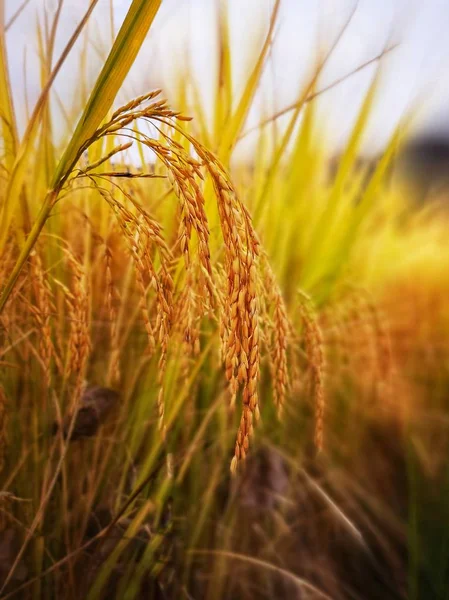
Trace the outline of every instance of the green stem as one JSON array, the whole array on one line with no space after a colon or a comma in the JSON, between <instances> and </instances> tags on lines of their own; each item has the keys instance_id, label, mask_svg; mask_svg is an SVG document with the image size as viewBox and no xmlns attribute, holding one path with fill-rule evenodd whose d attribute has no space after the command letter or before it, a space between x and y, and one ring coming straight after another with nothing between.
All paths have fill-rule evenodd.
<instances>
[{"instance_id":1,"label":"green stem","mask_svg":"<svg viewBox=\"0 0 449 600\"><path fill-rule=\"evenodd\" d=\"M58 191L52 189L47 195L42 205L36 220L28 236L12 271L0 296L0 314L1 314L10 295L15 285L21 271L33 248L55 203Z\"/></svg>"}]
</instances>

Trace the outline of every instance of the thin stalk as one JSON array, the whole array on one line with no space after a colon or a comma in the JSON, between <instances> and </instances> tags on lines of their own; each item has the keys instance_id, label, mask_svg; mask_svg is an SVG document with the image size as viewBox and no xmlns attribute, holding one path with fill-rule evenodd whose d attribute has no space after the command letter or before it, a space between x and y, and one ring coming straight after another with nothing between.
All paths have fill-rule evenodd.
<instances>
[{"instance_id":1,"label":"thin stalk","mask_svg":"<svg viewBox=\"0 0 449 600\"><path fill-rule=\"evenodd\" d=\"M58 191L52 190L46 196L38 215L20 253L20 254L0 296L0 314L1 314L15 284L21 271L33 248L56 201Z\"/></svg>"}]
</instances>

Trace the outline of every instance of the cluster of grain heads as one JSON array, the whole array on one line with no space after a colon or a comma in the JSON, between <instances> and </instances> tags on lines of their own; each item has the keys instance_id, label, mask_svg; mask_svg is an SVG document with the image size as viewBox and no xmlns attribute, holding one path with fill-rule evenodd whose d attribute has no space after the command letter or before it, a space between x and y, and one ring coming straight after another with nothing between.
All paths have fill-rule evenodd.
<instances>
[{"instance_id":1,"label":"cluster of grain heads","mask_svg":"<svg viewBox=\"0 0 449 600\"><path fill-rule=\"evenodd\" d=\"M70 358L67 365L69 374L72 373L76 375L78 384L80 387L84 378L84 373L91 348L89 314L89 292L88 279L86 275L82 264L73 253L68 250L66 252L67 263L72 275L72 291L68 293L66 299L70 322L69 346Z\"/></svg>"},{"instance_id":2,"label":"cluster of grain heads","mask_svg":"<svg viewBox=\"0 0 449 600\"><path fill-rule=\"evenodd\" d=\"M234 473L240 460L244 460L248 451L253 428L253 420L257 421L260 415L259 410L258 385L260 368L259 325L259 311L257 291L259 245L250 220L223 168L209 152L198 150L199 155L203 154L216 191L221 228L225 245L225 266L227 277L227 287L224 297L224 314L221 321L221 335L227 380L230 386L231 396L231 404L235 403L237 393L241 391L243 406L242 414L236 440L234 456L230 468Z\"/></svg>"},{"instance_id":3,"label":"cluster of grain heads","mask_svg":"<svg viewBox=\"0 0 449 600\"><path fill-rule=\"evenodd\" d=\"M65 246L62 251L71 280L68 286L56 278L52 279L62 294L65 307L68 324L67 341L60 340L60 350L62 355L66 347L64 366L61 360L56 359L57 368L66 378L73 376L75 380L75 385L71 400L72 409L79 400L82 390L83 382L88 365L88 361L92 348L90 314L90 290L89 281L82 263L69 247Z\"/></svg>"},{"instance_id":4,"label":"cluster of grain heads","mask_svg":"<svg viewBox=\"0 0 449 600\"><path fill-rule=\"evenodd\" d=\"M264 263L265 271L264 284L266 292L270 302L268 306L264 303L264 319L269 326L270 331L269 342L269 347L270 369L272 379L273 391L273 396L278 418L282 419L286 399L289 386L288 364L287 351L293 327L289 320L285 304L280 289L270 265L267 257L264 254ZM272 310L272 315L268 314L270 309Z\"/></svg>"},{"instance_id":5,"label":"cluster of grain heads","mask_svg":"<svg viewBox=\"0 0 449 600\"><path fill-rule=\"evenodd\" d=\"M105 283L106 285L105 304L107 316L110 326L110 336L111 354L107 377L107 382L118 382L120 378L120 360L119 337L119 330L117 326L117 317L116 300L119 300L118 293L112 275L112 254L110 249L106 242L103 242L104 246Z\"/></svg>"},{"instance_id":6,"label":"cluster of grain heads","mask_svg":"<svg viewBox=\"0 0 449 600\"><path fill-rule=\"evenodd\" d=\"M192 232L195 231L198 244L198 255L202 271L202 282L211 301L213 294L212 274L209 245L209 230L200 183L203 178L200 170L201 164L196 160L177 142L163 130L174 126L174 120L187 120L167 107L165 100L151 101L158 95L158 91L140 97L118 109L107 123L95 133L94 139L120 133L147 147L165 167L169 181L180 203L180 220L178 244L185 261L186 269L190 270L190 244ZM158 374L159 393L157 402L160 428L165 432L164 417L165 410L163 384L167 361L168 344L173 322L174 299L173 294L173 283L170 266L173 257L162 235L161 227L135 200L127 191L116 185L116 189L132 204L133 210L126 208L123 202L99 185L97 175L90 170L78 171L77 177L88 177L114 210L135 264L137 284L140 291L141 310L148 338L148 350L151 355L159 344L161 351ZM129 126L136 120L151 122L159 131L159 139L155 139L141 132L136 133ZM154 290L156 297L156 317L153 322L148 297L148 289ZM156 268L153 257L154 247L158 252L161 267ZM118 145L117 151L124 148Z\"/></svg>"},{"instance_id":7,"label":"cluster of grain heads","mask_svg":"<svg viewBox=\"0 0 449 600\"><path fill-rule=\"evenodd\" d=\"M365 293L366 306L371 317L374 334L375 345L376 349L376 371L381 384L383 393L388 396L391 390L391 380L393 369L392 351L391 344L390 329L384 312L374 301L369 294Z\"/></svg>"},{"instance_id":8,"label":"cluster of grain heads","mask_svg":"<svg viewBox=\"0 0 449 600\"><path fill-rule=\"evenodd\" d=\"M198 254L201 265L207 274L211 275L211 268L209 244L209 228L204 206L204 198L199 185L195 177L203 178L199 168L201 164L186 154L181 147L176 145L172 148L174 156L164 160L167 170L168 178L175 193L180 202L181 209L179 231L179 245L188 269L190 263L190 242L193 228L196 232L198 243ZM210 280L206 279L206 287L212 297L212 292L208 285Z\"/></svg>"},{"instance_id":9,"label":"cluster of grain heads","mask_svg":"<svg viewBox=\"0 0 449 600\"><path fill-rule=\"evenodd\" d=\"M52 333L50 323L50 315L56 311L53 298L53 294L48 277L44 270L41 258L37 250L32 253L30 260L30 274L32 279L34 294L34 303L29 302L29 309L35 320L37 330L39 333L39 355L43 371L44 385L49 388L51 380L51 370L52 358L58 359L52 339Z\"/></svg>"},{"instance_id":10,"label":"cluster of grain heads","mask_svg":"<svg viewBox=\"0 0 449 600\"><path fill-rule=\"evenodd\" d=\"M384 312L367 291L363 289L351 286L349 290L345 289L334 302L332 302L322 316L323 326L326 330L326 340L329 350L332 355L333 372L329 374L329 385L335 388L341 386L341 377L350 377L353 382L359 389L359 393L370 396L374 394L386 398L390 395L392 382L393 364L389 326L385 317ZM365 376L361 379L357 376L362 368Z\"/></svg>"},{"instance_id":11,"label":"cluster of grain heads","mask_svg":"<svg viewBox=\"0 0 449 600\"><path fill-rule=\"evenodd\" d=\"M324 372L325 366L324 362L323 337L316 313L311 301L308 297L301 293L299 296L299 310L303 324L305 348L311 375L311 382L313 391L315 407L315 429L314 440L317 450L321 451L323 447L323 437L325 405L324 386Z\"/></svg>"},{"instance_id":12,"label":"cluster of grain heads","mask_svg":"<svg viewBox=\"0 0 449 600\"><path fill-rule=\"evenodd\" d=\"M180 203L178 247L186 265L186 285L191 287L195 277L191 274L192 265L191 246L192 231L196 233L199 277L208 297L210 309L217 294L211 263L208 220L206 215L201 167L205 167L212 180L217 199L218 211L225 248L226 289L222 293L221 335L226 375L231 393L231 405L235 404L237 396L241 392L243 411L236 441L233 469L246 455L253 429L253 419L259 419L258 386L260 363L258 280L260 276L258 263L259 245L248 213L242 204L223 167L214 155L175 125L175 121L184 119L181 115L170 110L164 100L154 101L155 94L140 97L117 110L108 122L97 131L95 138L120 133L150 148L165 167L170 184ZM131 250L135 263L143 313L151 352L158 341L161 348L158 381L160 388L157 402L160 428L164 431L164 401L163 380L166 367L168 342L172 331L174 306L173 285L168 264L168 249L162 246L160 234L154 223L148 229L148 215L133 199L129 198L140 216L140 221L113 196L99 187L100 192L113 207ZM275 311L277 323L281 331L279 341L281 345L276 360L284 380L276 386L278 403L282 404L285 393L285 360L284 333L285 317L279 303ZM208 310L204 304L194 303L191 295L184 297L189 310L183 320L184 332L189 340L193 334L194 345L198 345L196 331L192 326L195 312ZM142 133L134 134L129 126L137 119L159 124L159 140ZM157 310L156 323L152 323L146 295L149 284L156 290ZM189 141L199 160L195 158L166 131L173 127ZM161 259L161 268L157 274L152 263L149 247L156 242ZM95 173L85 171L78 174L95 180Z\"/></svg>"},{"instance_id":13,"label":"cluster of grain heads","mask_svg":"<svg viewBox=\"0 0 449 600\"><path fill-rule=\"evenodd\" d=\"M189 362L200 354L200 321L205 312L205 307L197 306L201 301L199 282L199 266L192 265L188 270L186 277L184 289L181 291L179 299L175 306L174 322L177 323L183 349L182 364L181 368L184 376L188 375Z\"/></svg>"},{"instance_id":14,"label":"cluster of grain heads","mask_svg":"<svg viewBox=\"0 0 449 600\"><path fill-rule=\"evenodd\" d=\"M269 276L263 278L260 246L250 218L223 166L214 155L183 130L177 121L189 120L170 109L165 100L157 99L157 91L139 97L116 110L78 149L77 160L52 192L55 202L61 191L74 192L86 184L106 201L116 218L117 225L133 263L140 310L147 336L147 353L150 358L158 351L157 406L159 429L166 435L164 388L170 341L174 335L182 335L187 352L193 357L199 353L201 320L206 314L215 315L219 312L221 351L233 408L240 397L243 407L236 439L232 470L247 456L255 423L260 417L258 389L262 340L268 339L274 380L274 398L280 417L288 387L287 356L288 318L280 292L268 265ZM130 186L120 184L120 177L137 175L117 171L107 172L101 167L118 153L128 149L133 142L149 149L157 159L179 204L178 238L173 247L165 238L162 226L137 199ZM72 278L71 285L54 280L63 295L70 325L68 340L69 353L64 366L65 375L76 374L77 380L75 398L79 399L91 345L89 315L89 278L84 272L84 265L67 246L62 250ZM112 253L106 241L97 234L105 248L103 264L105 273L104 309L110 324L111 356L106 378L108 382L118 382L120 354L115 303L118 296L114 284ZM203 173L207 173L213 185L224 244L224 259L219 256L212 266L210 247L210 231L205 205L206 182ZM43 344L50 340L48 316L52 300L48 287L41 283L36 314L39 327L45 334ZM81 158L92 144L108 140L112 141L112 149L91 164L81 163ZM42 346L47 381L50 376L49 362L52 348ZM157 132L157 139L146 134L140 124L150 124ZM35 263L36 275L41 279L39 263ZM142 177L161 177L150 172ZM120 138L126 138L126 143L115 143ZM109 141L102 147L111 148ZM182 263L184 274L178 267Z\"/></svg>"}]
</instances>

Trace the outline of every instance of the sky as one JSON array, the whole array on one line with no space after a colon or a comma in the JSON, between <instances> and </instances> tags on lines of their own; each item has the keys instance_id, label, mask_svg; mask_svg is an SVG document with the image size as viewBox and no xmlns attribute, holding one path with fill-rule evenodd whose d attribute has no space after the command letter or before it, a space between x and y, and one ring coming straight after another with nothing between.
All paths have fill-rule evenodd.
<instances>
[{"instance_id":1,"label":"sky","mask_svg":"<svg viewBox=\"0 0 449 600\"><path fill-rule=\"evenodd\" d=\"M378 54L388 45L397 44L396 48L383 59L381 84L365 142L367 152L375 152L384 146L394 127L410 108L419 106L416 131L449 132L449 0L348 0L282 0L275 43L256 103L249 117L247 127L293 103L312 68L318 52L329 47L354 9L354 16L322 74L318 88L324 87ZM216 0L163 0L161 8L118 99L122 102L155 87L161 87L172 106L176 101L176 82L188 64L201 90L206 108L210 114L216 77L217 24ZM54 12L57 0L32 0L7 32L8 55L17 114L22 128L26 121L26 104L32 107L40 89L37 33L37 23L42 25L44 11ZM237 98L264 36L274 0L227 0L229 16ZM338 148L344 143L374 73L374 67L368 67L324 94L318 104L320 119L330 144ZM113 0L113 27L110 20L110 0L100 0L89 28L87 71L92 84L111 45L112 30L116 33L130 4L131 0ZM54 85L61 104L67 112L80 110L86 91L79 87L79 43ZM65 0L56 42L56 58L88 5L88 0ZM6 23L20 4L22 0L6 0ZM249 136L242 142L241 153L250 153L256 138ZM62 109L54 129L66 131Z\"/></svg>"}]
</instances>

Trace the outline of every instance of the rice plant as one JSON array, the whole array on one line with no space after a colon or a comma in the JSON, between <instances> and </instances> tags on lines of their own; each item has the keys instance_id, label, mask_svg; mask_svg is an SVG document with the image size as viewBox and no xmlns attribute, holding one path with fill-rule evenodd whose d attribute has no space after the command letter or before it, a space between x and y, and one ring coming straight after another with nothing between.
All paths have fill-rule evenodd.
<instances>
[{"instance_id":1,"label":"rice plant","mask_svg":"<svg viewBox=\"0 0 449 600\"><path fill-rule=\"evenodd\" d=\"M5 41L9 28L0 2L0 249L1 259L0 432L0 598L53 598L419 598L447 598L447 506L429 489L445 490L449 482L444 458L448 442L445 391L448 379L446 277L449 254L445 238L446 216L436 204L419 211L410 203L404 183L390 176L414 115L405 115L380 158L369 165L359 163L360 150L390 47L365 64L378 68L334 173L316 112L321 74L352 18L324 51L293 105L283 112L289 120L281 134L275 129L280 113L260 121L254 164L236 162L235 149L248 132L247 122L275 37L281 0L275 1L268 26L239 98L234 98L229 23L222 3L218 28L219 64L212 123L188 70L171 99L161 90L151 90L119 106L115 100L159 9L162 0L133 0L82 110L59 145L52 126L53 84L77 40L88 39L87 25L98 0L93 0L58 59L52 58L62 1L40 30L42 91L25 127L17 124ZM132 147L141 162L127 160Z\"/></svg>"}]
</instances>

